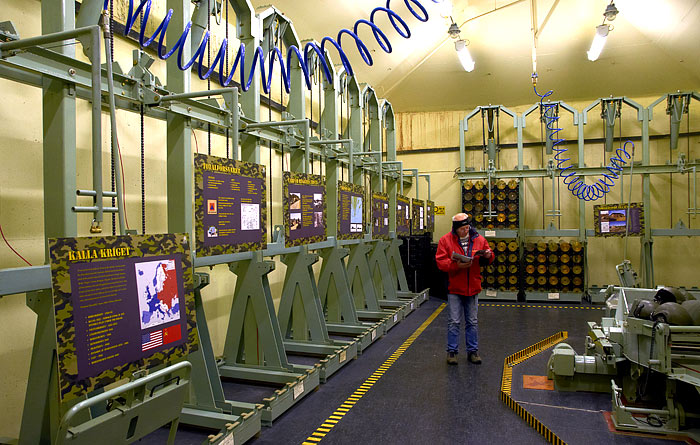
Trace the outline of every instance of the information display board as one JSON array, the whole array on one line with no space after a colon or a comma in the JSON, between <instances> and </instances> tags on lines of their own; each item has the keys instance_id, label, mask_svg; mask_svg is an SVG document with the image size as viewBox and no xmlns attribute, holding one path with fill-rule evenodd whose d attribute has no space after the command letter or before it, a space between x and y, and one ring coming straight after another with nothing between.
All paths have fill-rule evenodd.
<instances>
[{"instance_id":1,"label":"information display board","mask_svg":"<svg viewBox=\"0 0 700 445\"><path fill-rule=\"evenodd\" d=\"M435 231L435 202L428 200L426 202L426 231L432 233Z\"/></svg>"},{"instance_id":2,"label":"information display board","mask_svg":"<svg viewBox=\"0 0 700 445\"><path fill-rule=\"evenodd\" d=\"M594 205L594 226L596 236L610 237L611 236L625 236L627 229L629 235L640 236L644 229L643 203L630 203L628 212L628 204L618 204ZM626 228L629 220L629 229Z\"/></svg>"},{"instance_id":3,"label":"information display board","mask_svg":"<svg viewBox=\"0 0 700 445\"><path fill-rule=\"evenodd\" d=\"M364 217L365 213L364 208L365 192L364 187L350 183L338 181L338 203L337 238L342 240L353 239L361 239L364 234Z\"/></svg>"},{"instance_id":4,"label":"information display board","mask_svg":"<svg viewBox=\"0 0 700 445\"><path fill-rule=\"evenodd\" d=\"M193 289L193 270L188 234L162 234L142 236L121 236L49 239L49 248L56 327L58 365L58 378L61 400L67 401L130 376L136 371L170 362L185 357L198 348Z\"/></svg>"},{"instance_id":5,"label":"information display board","mask_svg":"<svg viewBox=\"0 0 700 445\"><path fill-rule=\"evenodd\" d=\"M401 195L397 195L396 229L397 236L409 236L410 234L411 221L410 206L410 200L408 197Z\"/></svg>"},{"instance_id":6,"label":"information display board","mask_svg":"<svg viewBox=\"0 0 700 445\"><path fill-rule=\"evenodd\" d=\"M285 246L289 247L324 241L327 237L326 224L326 191L323 176L290 172L283 172L283 213L285 233Z\"/></svg>"},{"instance_id":7,"label":"information display board","mask_svg":"<svg viewBox=\"0 0 700 445\"><path fill-rule=\"evenodd\" d=\"M196 154L194 163L195 173L195 226L197 254L199 257L265 249L267 242L267 224L265 167L261 165L201 154Z\"/></svg>"},{"instance_id":8,"label":"information display board","mask_svg":"<svg viewBox=\"0 0 700 445\"><path fill-rule=\"evenodd\" d=\"M372 219L372 238L389 239L389 199L387 194L379 192L372 192L372 214L371 212Z\"/></svg>"},{"instance_id":9,"label":"information display board","mask_svg":"<svg viewBox=\"0 0 700 445\"><path fill-rule=\"evenodd\" d=\"M425 214L424 201L416 199L412 199L412 216L411 235L421 235L425 233L426 226L425 225Z\"/></svg>"}]
</instances>

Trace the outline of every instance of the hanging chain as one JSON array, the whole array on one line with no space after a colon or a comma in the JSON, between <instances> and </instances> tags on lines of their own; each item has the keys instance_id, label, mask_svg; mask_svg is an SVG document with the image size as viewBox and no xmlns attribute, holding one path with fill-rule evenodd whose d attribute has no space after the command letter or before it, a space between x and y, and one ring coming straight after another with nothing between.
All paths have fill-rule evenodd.
<instances>
[{"instance_id":1,"label":"hanging chain","mask_svg":"<svg viewBox=\"0 0 700 445\"><path fill-rule=\"evenodd\" d=\"M114 14L113 2L110 2L109 11L109 30L110 52L109 56L112 63L114 62L114 18L113 20ZM116 188L114 153L115 148L114 143L114 138L111 137L110 151L111 157L111 191L114 192ZM112 211L112 235L116 236L116 213ZM116 198L112 196L111 201L112 207L116 207ZM110 135L112 131L110 126Z\"/></svg>"},{"instance_id":2,"label":"hanging chain","mask_svg":"<svg viewBox=\"0 0 700 445\"><path fill-rule=\"evenodd\" d=\"M226 67L225 72L227 79L230 72L229 61L229 7L228 0L222 0L226 4L225 17L225 33L226 43L225 61ZM230 130L227 126L226 131L226 158L229 159L230 157L229 144L230 146ZM231 110L233 119L237 119L238 110L236 108L235 110ZM236 148L234 148L235 153Z\"/></svg>"},{"instance_id":3,"label":"hanging chain","mask_svg":"<svg viewBox=\"0 0 700 445\"><path fill-rule=\"evenodd\" d=\"M211 40L211 8L210 1L212 0L207 0L207 29ZM207 125L207 133L208 147L207 149L208 155L211 155L211 125L209 122ZM211 67L211 45L207 45L207 69L209 70ZM211 90L211 77L207 77L207 90Z\"/></svg>"},{"instance_id":4,"label":"hanging chain","mask_svg":"<svg viewBox=\"0 0 700 445\"><path fill-rule=\"evenodd\" d=\"M142 235L145 235L146 231L146 212L145 189L145 132L144 107L141 103L140 110L140 147L141 151L140 155L141 167L141 190L142 224Z\"/></svg>"}]
</instances>

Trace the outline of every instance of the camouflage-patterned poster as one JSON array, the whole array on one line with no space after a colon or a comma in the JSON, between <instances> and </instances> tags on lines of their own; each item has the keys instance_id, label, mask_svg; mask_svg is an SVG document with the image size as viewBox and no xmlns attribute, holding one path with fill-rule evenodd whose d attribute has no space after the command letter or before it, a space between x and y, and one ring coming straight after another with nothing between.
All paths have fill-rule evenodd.
<instances>
[{"instance_id":1,"label":"camouflage-patterned poster","mask_svg":"<svg viewBox=\"0 0 700 445\"><path fill-rule=\"evenodd\" d=\"M410 206L410 200L408 197L401 195L397 195L397 199L396 201L397 205L396 218L396 232L397 236L409 236L410 234L411 221Z\"/></svg>"},{"instance_id":2,"label":"camouflage-patterned poster","mask_svg":"<svg viewBox=\"0 0 700 445\"><path fill-rule=\"evenodd\" d=\"M434 232L435 228L435 202L428 200L426 202L426 231L432 233Z\"/></svg>"},{"instance_id":3,"label":"camouflage-patterned poster","mask_svg":"<svg viewBox=\"0 0 700 445\"><path fill-rule=\"evenodd\" d=\"M188 234L162 234L142 236L120 236L49 239L50 262L57 337L58 377L61 398L64 402L128 377L138 370L149 368L183 358L198 348L193 289L193 271Z\"/></svg>"},{"instance_id":4,"label":"camouflage-patterned poster","mask_svg":"<svg viewBox=\"0 0 700 445\"><path fill-rule=\"evenodd\" d=\"M290 172L283 172L283 217L285 232L285 246L289 247L324 241L327 239L326 224L326 190L323 176Z\"/></svg>"},{"instance_id":5,"label":"camouflage-patterned poster","mask_svg":"<svg viewBox=\"0 0 700 445\"><path fill-rule=\"evenodd\" d=\"M424 201L416 199L412 199L412 220L411 235L419 235L424 234L426 230L425 221L425 214Z\"/></svg>"},{"instance_id":6,"label":"camouflage-patterned poster","mask_svg":"<svg viewBox=\"0 0 700 445\"><path fill-rule=\"evenodd\" d=\"M261 165L201 154L195 154L195 226L197 254L199 257L265 249L267 242L266 230L267 226L265 167Z\"/></svg>"},{"instance_id":7,"label":"camouflage-patterned poster","mask_svg":"<svg viewBox=\"0 0 700 445\"><path fill-rule=\"evenodd\" d=\"M337 238L342 240L351 239L361 239L364 235L364 210L365 192L364 187L350 183L338 181L338 219Z\"/></svg>"},{"instance_id":8,"label":"camouflage-patterned poster","mask_svg":"<svg viewBox=\"0 0 700 445\"><path fill-rule=\"evenodd\" d=\"M389 199L387 194L379 192L372 192L372 205L371 209L372 221L372 238L389 239Z\"/></svg>"},{"instance_id":9,"label":"camouflage-patterned poster","mask_svg":"<svg viewBox=\"0 0 700 445\"><path fill-rule=\"evenodd\" d=\"M632 236L640 236L644 229L644 215L642 203L630 203L628 212L628 204L618 204L594 205L594 221L595 235L604 237L619 236L623 236L627 233Z\"/></svg>"}]
</instances>

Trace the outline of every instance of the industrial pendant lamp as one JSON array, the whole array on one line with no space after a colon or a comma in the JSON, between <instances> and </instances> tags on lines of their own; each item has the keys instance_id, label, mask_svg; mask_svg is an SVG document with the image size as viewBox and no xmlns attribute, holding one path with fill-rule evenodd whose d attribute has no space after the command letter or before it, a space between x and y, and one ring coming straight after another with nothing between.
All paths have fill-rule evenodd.
<instances>
[{"instance_id":1,"label":"industrial pendant lamp","mask_svg":"<svg viewBox=\"0 0 700 445\"><path fill-rule=\"evenodd\" d=\"M461 64L465 71L470 72L474 70L475 66L475 62L472 57L467 47L469 42L460 38L460 30L458 26L453 22L448 30L448 33L451 38L455 39L455 49Z\"/></svg>"},{"instance_id":2,"label":"industrial pendant lamp","mask_svg":"<svg viewBox=\"0 0 700 445\"><path fill-rule=\"evenodd\" d=\"M596 26L596 32L592 43L587 55L589 60L593 61L597 60L601 53L609 33L614 28L610 25L605 23L606 21L613 21L616 17L619 11L615 6L612 0L604 12L604 19L601 25Z\"/></svg>"},{"instance_id":3,"label":"industrial pendant lamp","mask_svg":"<svg viewBox=\"0 0 700 445\"><path fill-rule=\"evenodd\" d=\"M473 71L475 67L475 63L467 47L467 43L464 39L460 39L455 42L455 48L457 52L460 61L465 71L469 72Z\"/></svg>"}]
</instances>

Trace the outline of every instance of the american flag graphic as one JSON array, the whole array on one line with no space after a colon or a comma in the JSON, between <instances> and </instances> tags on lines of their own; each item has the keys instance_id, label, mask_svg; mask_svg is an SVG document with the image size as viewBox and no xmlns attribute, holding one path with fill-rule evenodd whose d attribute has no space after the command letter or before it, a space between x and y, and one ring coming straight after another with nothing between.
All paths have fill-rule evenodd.
<instances>
[{"instance_id":1,"label":"american flag graphic","mask_svg":"<svg viewBox=\"0 0 700 445\"><path fill-rule=\"evenodd\" d=\"M163 345L163 330L158 330L153 332L145 334L142 334L142 351L144 351Z\"/></svg>"}]
</instances>

